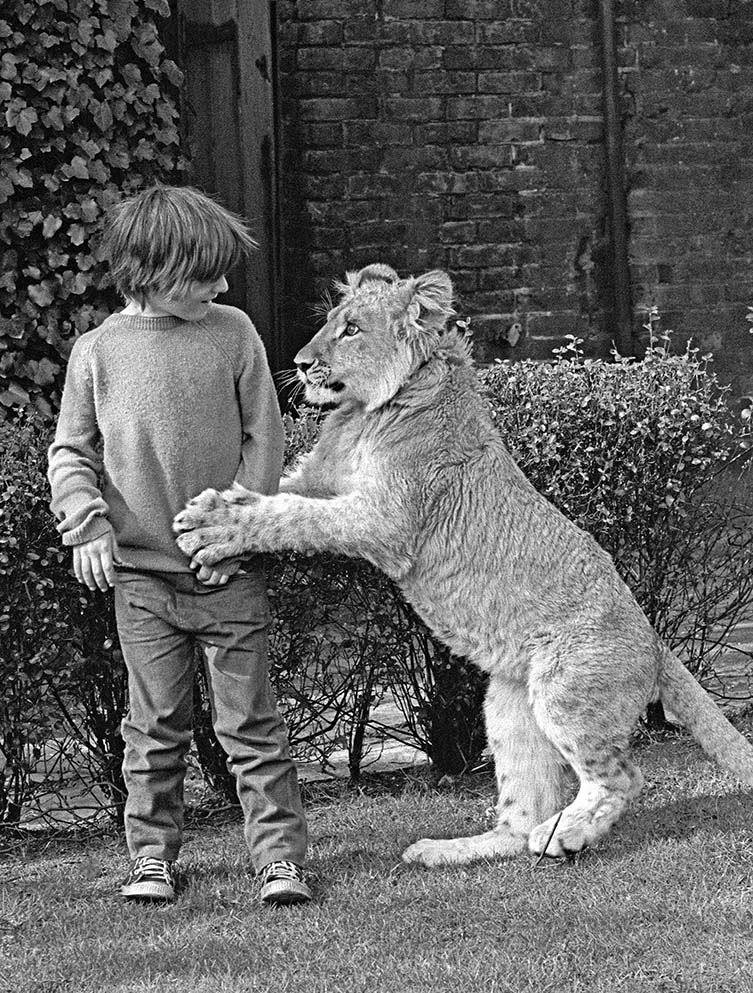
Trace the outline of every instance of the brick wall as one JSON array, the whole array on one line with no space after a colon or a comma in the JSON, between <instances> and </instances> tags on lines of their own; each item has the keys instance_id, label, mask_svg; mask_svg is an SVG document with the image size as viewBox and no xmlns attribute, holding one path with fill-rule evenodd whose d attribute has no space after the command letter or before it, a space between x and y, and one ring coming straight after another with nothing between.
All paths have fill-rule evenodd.
<instances>
[{"instance_id":1,"label":"brick wall","mask_svg":"<svg viewBox=\"0 0 753 993\"><path fill-rule=\"evenodd\" d=\"M626 22L622 27L621 74L626 100L626 154L629 165L630 192L628 197L633 298L636 308L657 305L665 325L714 355L716 368L738 393L753 392L753 342L745 318L747 305L753 302L753 4L746 0L688 0L684 2L636 2L626 8Z\"/></svg>"},{"instance_id":2,"label":"brick wall","mask_svg":"<svg viewBox=\"0 0 753 993\"><path fill-rule=\"evenodd\" d=\"M278 3L285 327L290 356L318 324L312 311L333 278L347 269L380 259L406 274L440 266L452 274L461 313L472 315L477 358L547 356L569 333L584 338L589 354L608 355L611 341L611 269L606 239L600 45L595 5L585 0L303 0ZM658 305L666 323L715 351L721 372L741 389L753 389L753 364L745 317L753 243L748 222L752 206L749 126L753 104L753 3L716 0L650 2L619 3L620 78L626 121L632 286L636 330L641 328L644 307Z\"/></svg>"}]
</instances>

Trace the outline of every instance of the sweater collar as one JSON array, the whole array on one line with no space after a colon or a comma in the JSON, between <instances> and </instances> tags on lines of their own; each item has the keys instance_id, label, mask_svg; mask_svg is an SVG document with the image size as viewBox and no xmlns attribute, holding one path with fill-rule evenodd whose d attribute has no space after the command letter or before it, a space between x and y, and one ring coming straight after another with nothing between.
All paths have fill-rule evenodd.
<instances>
[{"instance_id":1,"label":"sweater collar","mask_svg":"<svg viewBox=\"0 0 753 993\"><path fill-rule=\"evenodd\" d=\"M169 315L157 317L148 317L137 315L128 315L121 313L114 315L123 328L134 330L139 330L159 332L164 331L168 331L186 323L183 319Z\"/></svg>"}]
</instances>

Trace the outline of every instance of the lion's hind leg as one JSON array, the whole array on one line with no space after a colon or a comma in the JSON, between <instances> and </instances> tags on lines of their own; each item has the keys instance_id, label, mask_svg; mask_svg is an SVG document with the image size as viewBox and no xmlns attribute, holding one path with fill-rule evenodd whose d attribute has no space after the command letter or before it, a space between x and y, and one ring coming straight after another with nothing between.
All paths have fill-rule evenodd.
<instances>
[{"instance_id":1,"label":"lion's hind leg","mask_svg":"<svg viewBox=\"0 0 753 993\"><path fill-rule=\"evenodd\" d=\"M529 848L535 854L556 857L569 856L596 843L607 834L642 787L643 777L628 753L630 733L644 705L639 694L626 677L621 687L619 677L599 687L578 675L577 667L565 667L569 678L533 689L534 710L540 727L578 777L580 784L576 798L560 813L536 825L530 833ZM619 664L619 655L611 655L612 660ZM627 666L621 670L624 677Z\"/></svg>"},{"instance_id":2,"label":"lion's hind leg","mask_svg":"<svg viewBox=\"0 0 753 993\"><path fill-rule=\"evenodd\" d=\"M485 701L485 712L488 744L494 756L498 793L496 826L491 830L475 836L446 839L423 839L410 846L403 854L403 860L428 865L461 864L484 858L513 855L524 851L529 834L534 825L557 809L560 802L562 760L537 726L527 700L526 688L492 677Z\"/></svg>"},{"instance_id":3,"label":"lion's hind leg","mask_svg":"<svg viewBox=\"0 0 753 993\"><path fill-rule=\"evenodd\" d=\"M574 801L559 814L551 817L536 826L530 833L529 848L532 853L552 857L567 857L593 845L606 835L622 814L631 799L640 791L643 780L639 769L625 754L618 751L614 754L601 756L582 766L575 757L573 767L582 781Z\"/></svg>"}]
</instances>

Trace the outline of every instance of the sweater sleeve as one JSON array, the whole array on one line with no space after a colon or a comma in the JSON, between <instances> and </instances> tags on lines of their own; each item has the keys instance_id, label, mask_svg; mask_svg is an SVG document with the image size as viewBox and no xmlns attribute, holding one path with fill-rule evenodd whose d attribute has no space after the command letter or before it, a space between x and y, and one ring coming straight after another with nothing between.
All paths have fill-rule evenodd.
<instances>
[{"instance_id":1,"label":"sweater sleeve","mask_svg":"<svg viewBox=\"0 0 753 993\"><path fill-rule=\"evenodd\" d=\"M282 469L285 437L279 405L264 346L252 324L248 332L244 363L237 384L242 423L243 439L240 464L234 481L248 489L267 494L277 493Z\"/></svg>"},{"instance_id":2,"label":"sweater sleeve","mask_svg":"<svg viewBox=\"0 0 753 993\"><path fill-rule=\"evenodd\" d=\"M108 507L102 496L98 482L102 466L97 450L98 430L96 421L92 379L87 343L80 338L75 344L70 356L55 437L48 454L48 477L52 493L51 510L59 522L57 526L64 545L77 545L101 536L112 529L108 519Z\"/></svg>"}]
</instances>

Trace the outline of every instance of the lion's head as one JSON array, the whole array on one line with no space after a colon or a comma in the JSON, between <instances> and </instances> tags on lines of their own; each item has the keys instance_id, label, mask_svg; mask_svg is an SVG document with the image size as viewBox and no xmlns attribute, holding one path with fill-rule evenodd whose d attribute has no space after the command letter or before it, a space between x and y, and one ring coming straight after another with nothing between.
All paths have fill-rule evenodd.
<instances>
[{"instance_id":1,"label":"lion's head","mask_svg":"<svg viewBox=\"0 0 753 993\"><path fill-rule=\"evenodd\" d=\"M336 285L340 300L328 313L325 325L295 357L298 378L305 386L305 399L316 405L341 404L349 400L375 410L391 399L406 380L433 352L452 313L452 284L446 273L435 270L420 276L400 279L394 270L384 264L372 264L356 272L349 272L344 282Z\"/></svg>"}]
</instances>

